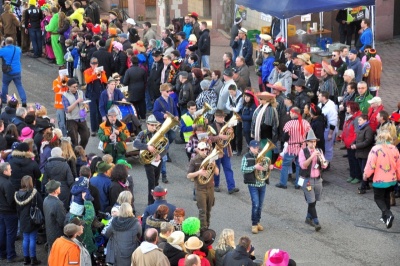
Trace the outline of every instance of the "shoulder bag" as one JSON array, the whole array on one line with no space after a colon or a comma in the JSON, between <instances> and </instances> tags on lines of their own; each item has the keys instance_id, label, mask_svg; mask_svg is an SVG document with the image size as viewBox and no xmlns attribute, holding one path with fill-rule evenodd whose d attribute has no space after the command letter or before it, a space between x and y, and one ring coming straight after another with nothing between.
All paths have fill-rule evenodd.
<instances>
[{"instance_id":1,"label":"shoulder bag","mask_svg":"<svg viewBox=\"0 0 400 266\"><path fill-rule=\"evenodd\" d=\"M11 63L12 63L15 53L15 47L14 45L14 50L12 58L10 62L10 64L7 64L4 58L3 56L2 58L2 72L4 73L8 73L12 71Z\"/></svg>"},{"instance_id":2,"label":"shoulder bag","mask_svg":"<svg viewBox=\"0 0 400 266\"><path fill-rule=\"evenodd\" d=\"M32 224L38 225L42 225L44 222L44 217L41 210L37 207L37 195L35 195L35 205L31 205L30 210L30 216ZM39 193L38 191L37 193Z\"/></svg>"}]
</instances>

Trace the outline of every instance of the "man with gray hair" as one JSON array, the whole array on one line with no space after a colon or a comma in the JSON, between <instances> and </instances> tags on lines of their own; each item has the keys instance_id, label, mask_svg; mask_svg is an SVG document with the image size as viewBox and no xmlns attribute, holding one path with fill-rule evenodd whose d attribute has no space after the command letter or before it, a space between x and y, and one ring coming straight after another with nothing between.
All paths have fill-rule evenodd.
<instances>
[{"instance_id":1,"label":"man with gray hair","mask_svg":"<svg viewBox=\"0 0 400 266\"><path fill-rule=\"evenodd\" d=\"M251 87L250 77L250 73L249 68L246 64L245 59L243 56L238 56L235 61L236 67L236 73L239 73L239 75L244 81L247 86L247 87Z\"/></svg>"},{"instance_id":2,"label":"man with gray hair","mask_svg":"<svg viewBox=\"0 0 400 266\"><path fill-rule=\"evenodd\" d=\"M70 189L74 181L74 177L70 168L67 161L62 156L62 151L60 147L56 147L51 150L51 156L45 166L44 170L42 183L45 184L50 180L54 180L60 182L61 192L58 198L63 202L65 210L69 210L70 201L69 203L70 197Z\"/></svg>"},{"instance_id":3,"label":"man with gray hair","mask_svg":"<svg viewBox=\"0 0 400 266\"><path fill-rule=\"evenodd\" d=\"M201 266L201 260L199 256L195 254L192 254L188 255L185 259L185 266Z\"/></svg>"},{"instance_id":4,"label":"man with gray hair","mask_svg":"<svg viewBox=\"0 0 400 266\"><path fill-rule=\"evenodd\" d=\"M7 37L5 40L5 46L0 51L0 57L4 59L3 66L3 74L2 81L3 85L2 87L1 102L7 102L8 88L9 84L13 81L17 89L20 98L22 103L22 107L26 107L27 100L25 91L22 85L21 73L22 69L21 64L21 48L13 44L14 42L13 38ZM7 69L6 71L4 70L5 66Z\"/></svg>"},{"instance_id":5,"label":"man with gray hair","mask_svg":"<svg viewBox=\"0 0 400 266\"><path fill-rule=\"evenodd\" d=\"M22 107L18 107L16 111L16 115L15 117L11 119L11 123L15 124L15 125L17 128L19 134L21 134L21 130L28 125L25 122L25 118L27 114L27 112L26 108Z\"/></svg>"},{"instance_id":6,"label":"man with gray hair","mask_svg":"<svg viewBox=\"0 0 400 266\"><path fill-rule=\"evenodd\" d=\"M233 79L233 73L231 69L225 69L223 73L224 85L221 89L219 94L217 106L217 109L222 110L227 116L232 111L227 108L226 107L226 103L228 102L229 98L229 88L230 86L234 86L236 87L235 81Z\"/></svg>"},{"instance_id":7,"label":"man with gray hair","mask_svg":"<svg viewBox=\"0 0 400 266\"><path fill-rule=\"evenodd\" d=\"M14 198L14 194L15 190L10 180L10 177L12 172L11 167L9 163L0 163L0 233L0 255L2 260L7 259L7 263L21 262L23 259L22 257L18 257L15 250L15 242L17 234L18 226L18 218L16 208L16 204Z\"/></svg>"}]
</instances>

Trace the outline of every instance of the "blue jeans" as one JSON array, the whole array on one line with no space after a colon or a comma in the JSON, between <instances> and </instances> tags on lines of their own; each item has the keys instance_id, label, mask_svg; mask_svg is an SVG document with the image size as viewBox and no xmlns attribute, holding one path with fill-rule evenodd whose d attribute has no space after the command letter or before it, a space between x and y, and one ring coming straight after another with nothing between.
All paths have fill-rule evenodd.
<instances>
[{"instance_id":1,"label":"blue jeans","mask_svg":"<svg viewBox=\"0 0 400 266\"><path fill-rule=\"evenodd\" d=\"M224 172L227 184L228 190L229 191L235 188L235 182L231 165L231 161L227 154L226 148L224 148L224 156L215 161L218 168L218 169L222 169L220 167L222 163L222 165ZM220 179L220 175L214 175L214 185L215 187L219 187Z\"/></svg>"},{"instance_id":2,"label":"blue jeans","mask_svg":"<svg viewBox=\"0 0 400 266\"><path fill-rule=\"evenodd\" d=\"M7 101L8 87L12 80L13 81L17 89L20 98L22 103L26 103L27 101L25 91L22 85L21 77L21 73L11 74L3 73L3 77L2 80L3 84L2 89L2 94L1 98L3 103L6 103Z\"/></svg>"},{"instance_id":3,"label":"blue jeans","mask_svg":"<svg viewBox=\"0 0 400 266\"><path fill-rule=\"evenodd\" d=\"M161 172L162 176L166 175L167 174L166 167L167 155L165 155L162 157L161 168Z\"/></svg>"},{"instance_id":4,"label":"blue jeans","mask_svg":"<svg viewBox=\"0 0 400 266\"><path fill-rule=\"evenodd\" d=\"M23 233L23 253L24 257L36 257L36 245L37 235L38 231L36 229L35 231L28 233Z\"/></svg>"},{"instance_id":5,"label":"blue jeans","mask_svg":"<svg viewBox=\"0 0 400 266\"><path fill-rule=\"evenodd\" d=\"M42 56L42 33L40 28L34 28L36 29L28 28L30 39L32 43L34 55L40 57Z\"/></svg>"},{"instance_id":6,"label":"blue jeans","mask_svg":"<svg viewBox=\"0 0 400 266\"><path fill-rule=\"evenodd\" d=\"M292 162L295 161L296 167L296 176L295 185L297 185L298 181L300 168L298 160L298 156L286 153L285 153L283 157L282 168L280 176L280 184L286 186L287 184L289 169L293 168L292 167Z\"/></svg>"},{"instance_id":7,"label":"blue jeans","mask_svg":"<svg viewBox=\"0 0 400 266\"><path fill-rule=\"evenodd\" d=\"M56 118L58 123L58 127L62 132L63 136L66 137L67 135L66 118L65 111L62 109L57 109L56 112Z\"/></svg>"},{"instance_id":8,"label":"blue jeans","mask_svg":"<svg viewBox=\"0 0 400 266\"><path fill-rule=\"evenodd\" d=\"M207 68L210 69L209 58L211 56L207 55L203 55L202 57L201 55L201 63L203 68Z\"/></svg>"},{"instance_id":9,"label":"blue jeans","mask_svg":"<svg viewBox=\"0 0 400 266\"><path fill-rule=\"evenodd\" d=\"M327 130L326 128L324 132L325 144L325 150L324 155L326 160L330 162L332 161L334 148L334 142L336 138L336 132L333 132L331 140L328 140L329 128Z\"/></svg>"},{"instance_id":10,"label":"blue jeans","mask_svg":"<svg viewBox=\"0 0 400 266\"><path fill-rule=\"evenodd\" d=\"M17 234L18 226L18 219L17 214L0 214L0 257L3 258L12 259L17 256L16 255L15 246L15 242Z\"/></svg>"},{"instance_id":11,"label":"blue jeans","mask_svg":"<svg viewBox=\"0 0 400 266\"><path fill-rule=\"evenodd\" d=\"M260 222L262 209L263 203L265 197L266 189L266 185L265 185L261 187L250 186L249 184L248 188L250 193L252 205L252 210L251 214L252 226L256 225Z\"/></svg>"},{"instance_id":12,"label":"blue jeans","mask_svg":"<svg viewBox=\"0 0 400 266\"><path fill-rule=\"evenodd\" d=\"M90 117L90 125L92 133L97 133L99 129L99 124L102 123L102 120L98 106L99 106L99 98L95 97L89 99L92 101L89 103Z\"/></svg>"}]
</instances>

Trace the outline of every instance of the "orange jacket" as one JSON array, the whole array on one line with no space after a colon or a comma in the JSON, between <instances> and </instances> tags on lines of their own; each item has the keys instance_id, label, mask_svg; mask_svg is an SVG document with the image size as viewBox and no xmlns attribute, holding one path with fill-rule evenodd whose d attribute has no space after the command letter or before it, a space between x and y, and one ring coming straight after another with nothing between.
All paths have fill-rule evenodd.
<instances>
[{"instance_id":1,"label":"orange jacket","mask_svg":"<svg viewBox=\"0 0 400 266\"><path fill-rule=\"evenodd\" d=\"M63 93L67 91L68 91L68 87L66 84L68 80L68 77L64 77L64 80L65 86L62 86L62 81L59 75L53 82L53 90L55 94L54 103L54 107L57 109L63 109L62 98Z\"/></svg>"},{"instance_id":2,"label":"orange jacket","mask_svg":"<svg viewBox=\"0 0 400 266\"><path fill-rule=\"evenodd\" d=\"M90 68L89 68L84 71L84 75L85 81L87 84L91 83L97 79L98 79L94 69ZM101 82L103 83L107 83L108 80L107 79L105 71L102 71L101 78Z\"/></svg>"},{"instance_id":3,"label":"orange jacket","mask_svg":"<svg viewBox=\"0 0 400 266\"><path fill-rule=\"evenodd\" d=\"M67 239L67 238L62 236L57 239L53 244L48 259L48 266L59 266L76 265L80 265L80 247L75 243L71 240Z\"/></svg>"}]
</instances>

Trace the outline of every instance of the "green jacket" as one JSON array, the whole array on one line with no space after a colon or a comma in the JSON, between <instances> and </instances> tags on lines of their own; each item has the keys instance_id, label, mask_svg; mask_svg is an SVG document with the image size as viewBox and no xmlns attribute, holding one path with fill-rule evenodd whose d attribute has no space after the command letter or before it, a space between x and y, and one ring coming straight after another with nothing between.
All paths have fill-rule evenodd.
<instances>
[{"instance_id":1,"label":"green jacket","mask_svg":"<svg viewBox=\"0 0 400 266\"><path fill-rule=\"evenodd\" d=\"M359 104L359 107L362 113L364 114L368 114L368 109L370 105L370 104L367 102L373 98L373 97L369 92L368 90L365 95L366 96L360 96L360 95L355 98L355 102Z\"/></svg>"},{"instance_id":2,"label":"green jacket","mask_svg":"<svg viewBox=\"0 0 400 266\"><path fill-rule=\"evenodd\" d=\"M85 212L83 217L78 216L71 214L70 217L70 221L75 217L79 218L85 222L84 227L83 233L80 237L82 243L84 243L86 247L90 254L91 254L98 249L97 248L94 241L94 238L92 230L92 223L95 217L95 211L93 205L91 201L85 200L84 203L84 208Z\"/></svg>"}]
</instances>

